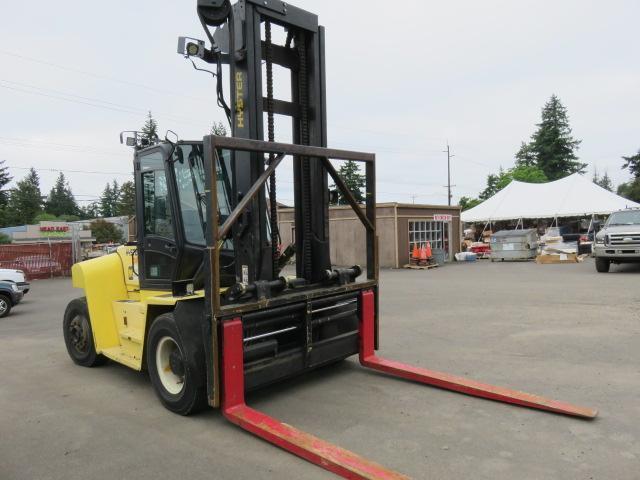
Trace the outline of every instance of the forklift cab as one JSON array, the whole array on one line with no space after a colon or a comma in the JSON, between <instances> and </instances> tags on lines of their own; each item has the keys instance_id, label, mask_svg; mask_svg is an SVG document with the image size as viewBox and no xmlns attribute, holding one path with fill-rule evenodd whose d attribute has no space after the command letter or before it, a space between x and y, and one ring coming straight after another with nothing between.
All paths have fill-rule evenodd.
<instances>
[{"instance_id":1,"label":"forklift cab","mask_svg":"<svg viewBox=\"0 0 640 480\"><path fill-rule=\"evenodd\" d=\"M194 280L194 288L202 288L204 251L205 247L206 217L205 173L202 141L172 143L165 142L137 151L134 160L136 191L136 212L138 220L137 239L139 262L139 275L141 288L157 290L171 290L174 282ZM218 217L222 223L229 214L232 183L230 151L220 151L218 155L217 173ZM233 240L227 239L221 249L221 286L229 286L235 282Z\"/></svg>"}]
</instances>

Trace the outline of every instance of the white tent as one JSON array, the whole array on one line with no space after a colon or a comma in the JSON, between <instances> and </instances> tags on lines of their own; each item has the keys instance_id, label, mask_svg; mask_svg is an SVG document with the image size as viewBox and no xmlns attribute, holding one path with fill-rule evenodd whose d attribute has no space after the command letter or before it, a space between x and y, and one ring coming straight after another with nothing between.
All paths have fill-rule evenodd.
<instances>
[{"instance_id":1,"label":"white tent","mask_svg":"<svg viewBox=\"0 0 640 480\"><path fill-rule=\"evenodd\" d=\"M628 200L595 184L590 180L577 173L553 182L537 184L513 181L506 187L487 200L472 209L462 212L461 216L462 222L479 222L520 219L527 218L546 218L606 215L614 211L627 208L640 207L638 203Z\"/></svg>"}]
</instances>

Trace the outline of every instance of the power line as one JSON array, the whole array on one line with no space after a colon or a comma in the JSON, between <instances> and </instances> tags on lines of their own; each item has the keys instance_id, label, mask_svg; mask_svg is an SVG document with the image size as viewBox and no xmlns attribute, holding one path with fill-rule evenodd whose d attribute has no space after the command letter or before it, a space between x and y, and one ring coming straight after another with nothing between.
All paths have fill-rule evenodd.
<instances>
[{"instance_id":1,"label":"power line","mask_svg":"<svg viewBox=\"0 0 640 480\"><path fill-rule=\"evenodd\" d=\"M108 175L129 176L133 176L133 172L128 173L118 172L93 171L83 170L58 169L56 168L46 168L24 167L8 165L5 167L12 169L29 170L32 168L37 171L57 172L68 173L76 173L91 174Z\"/></svg>"},{"instance_id":2,"label":"power line","mask_svg":"<svg viewBox=\"0 0 640 480\"><path fill-rule=\"evenodd\" d=\"M189 99L194 101L201 102L201 98L195 97L172 91L170 91L147 85L104 75L72 67L62 65L48 61L22 55L7 51L0 50L0 54L1 54L27 61L44 65L55 68L85 75L104 80L110 81L148 90L156 93L165 95L167 94Z\"/></svg>"},{"instance_id":3,"label":"power line","mask_svg":"<svg viewBox=\"0 0 640 480\"><path fill-rule=\"evenodd\" d=\"M6 85L0 84L0 88L2 88L23 93L45 97L102 109L139 116L150 110L139 107L133 107L120 104L95 98L85 97L56 90L31 85L19 82L8 81L3 79L0 79ZM179 123L201 126L203 122L194 122L182 117L155 112L158 117L169 119Z\"/></svg>"},{"instance_id":4,"label":"power line","mask_svg":"<svg viewBox=\"0 0 640 480\"><path fill-rule=\"evenodd\" d=\"M101 148L97 147L57 143L53 142L30 140L32 139L25 139L0 136L0 145L30 149L46 149L47 151L58 152L66 152L86 155L113 156L123 157L123 152L115 153L115 150Z\"/></svg>"}]
</instances>

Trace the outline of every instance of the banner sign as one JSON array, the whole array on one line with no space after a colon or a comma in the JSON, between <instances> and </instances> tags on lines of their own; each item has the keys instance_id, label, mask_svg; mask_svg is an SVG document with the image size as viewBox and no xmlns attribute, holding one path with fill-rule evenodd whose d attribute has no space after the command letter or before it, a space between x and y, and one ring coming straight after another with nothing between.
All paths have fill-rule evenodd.
<instances>
[{"instance_id":1,"label":"banner sign","mask_svg":"<svg viewBox=\"0 0 640 480\"><path fill-rule=\"evenodd\" d=\"M434 214L433 219L435 220L433 221L451 222L453 217L452 215L444 214Z\"/></svg>"},{"instance_id":2,"label":"banner sign","mask_svg":"<svg viewBox=\"0 0 640 480\"><path fill-rule=\"evenodd\" d=\"M66 237L70 229L69 226L64 225L62 226L39 226L40 235L46 237Z\"/></svg>"}]
</instances>

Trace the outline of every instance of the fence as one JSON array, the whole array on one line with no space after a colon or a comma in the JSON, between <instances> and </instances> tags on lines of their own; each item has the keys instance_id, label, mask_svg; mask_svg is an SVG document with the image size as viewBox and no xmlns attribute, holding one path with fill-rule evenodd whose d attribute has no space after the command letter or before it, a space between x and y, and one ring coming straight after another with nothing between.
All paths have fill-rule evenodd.
<instances>
[{"instance_id":1,"label":"fence","mask_svg":"<svg viewBox=\"0 0 640 480\"><path fill-rule=\"evenodd\" d=\"M18 244L0 245L0 268L17 269L24 271L28 279L39 279L50 278L60 276L69 276L73 262L72 259L72 243L39 243L37 244Z\"/></svg>"}]
</instances>

